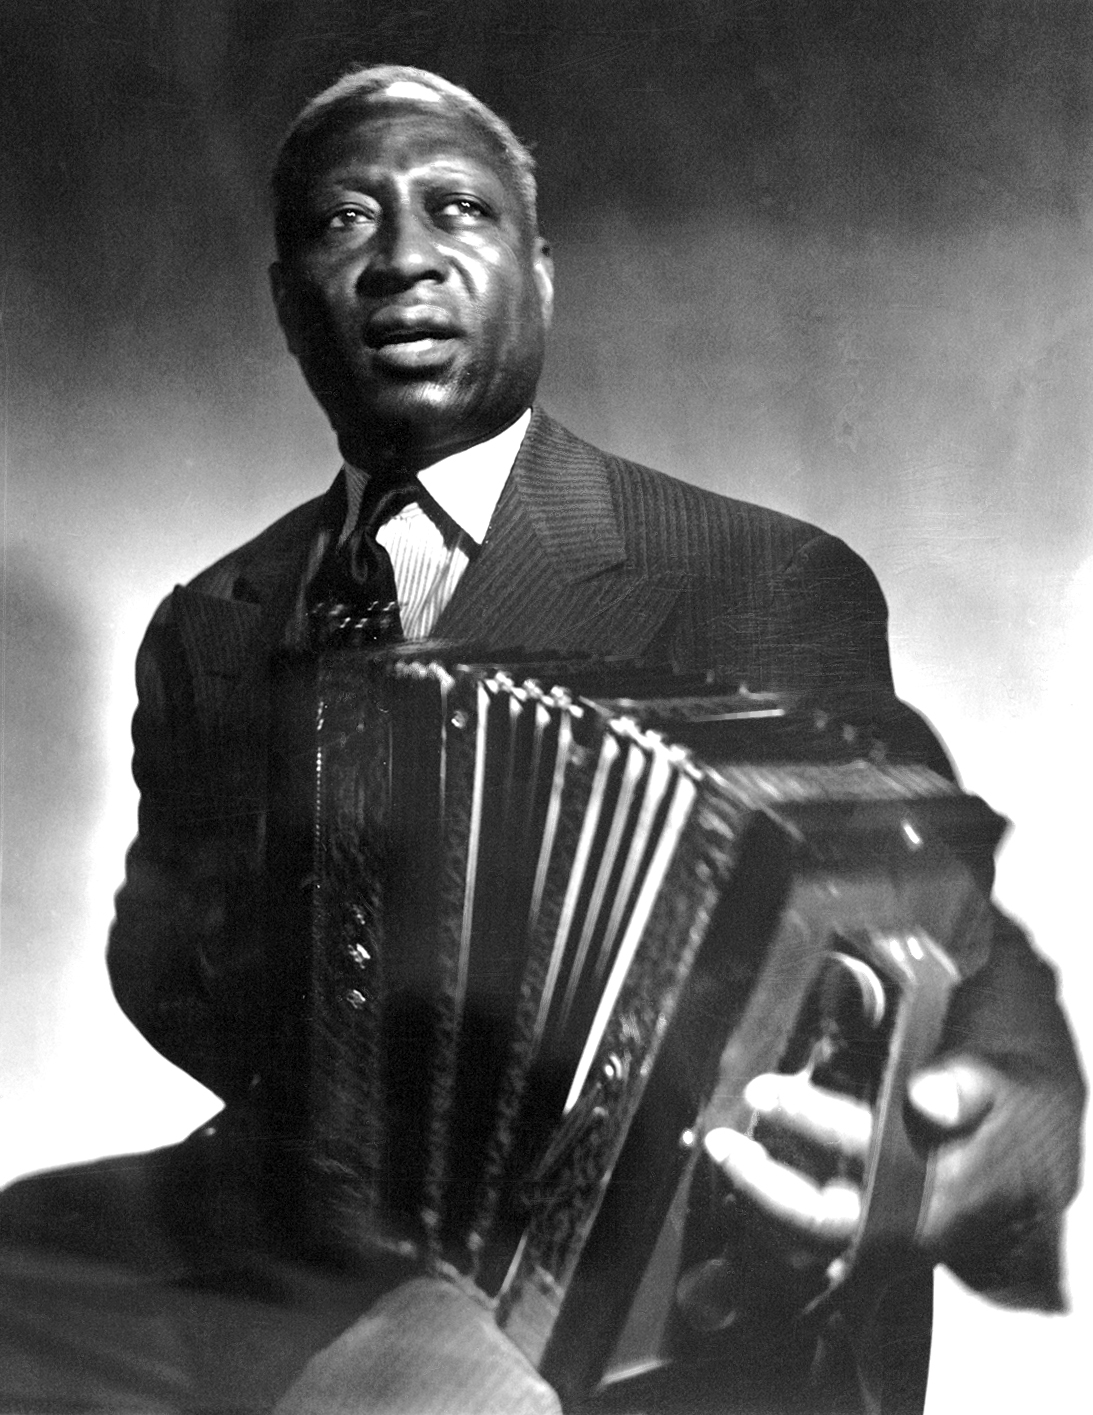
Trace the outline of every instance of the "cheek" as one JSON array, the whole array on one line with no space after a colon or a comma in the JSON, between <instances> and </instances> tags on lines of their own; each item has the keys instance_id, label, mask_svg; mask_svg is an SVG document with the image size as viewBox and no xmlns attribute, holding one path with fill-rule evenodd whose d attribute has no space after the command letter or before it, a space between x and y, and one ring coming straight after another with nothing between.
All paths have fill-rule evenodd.
<instances>
[{"instance_id":1,"label":"cheek","mask_svg":"<svg viewBox=\"0 0 1093 1415\"><path fill-rule=\"evenodd\" d=\"M332 314L340 314L356 303L356 285L359 273L357 264L348 260L342 262L329 260L312 263L300 288L305 302L322 317L329 319Z\"/></svg>"},{"instance_id":2,"label":"cheek","mask_svg":"<svg viewBox=\"0 0 1093 1415\"><path fill-rule=\"evenodd\" d=\"M495 319L501 321L506 313L518 313L523 303L522 290L522 271L510 250L487 244L474 247L472 259L465 258L460 263L465 284L475 304Z\"/></svg>"}]
</instances>

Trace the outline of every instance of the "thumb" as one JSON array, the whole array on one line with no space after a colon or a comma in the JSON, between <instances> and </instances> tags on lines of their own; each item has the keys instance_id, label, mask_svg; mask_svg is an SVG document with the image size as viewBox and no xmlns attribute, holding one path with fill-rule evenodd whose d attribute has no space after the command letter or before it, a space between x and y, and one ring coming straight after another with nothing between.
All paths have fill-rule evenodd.
<instances>
[{"instance_id":1,"label":"thumb","mask_svg":"<svg viewBox=\"0 0 1093 1415\"><path fill-rule=\"evenodd\" d=\"M947 1134L959 1134L975 1129L994 1104L997 1092L997 1077L992 1068L985 1063L967 1056L956 1056L917 1071L908 1084L908 1100L912 1109L932 1127Z\"/></svg>"}]
</instances>

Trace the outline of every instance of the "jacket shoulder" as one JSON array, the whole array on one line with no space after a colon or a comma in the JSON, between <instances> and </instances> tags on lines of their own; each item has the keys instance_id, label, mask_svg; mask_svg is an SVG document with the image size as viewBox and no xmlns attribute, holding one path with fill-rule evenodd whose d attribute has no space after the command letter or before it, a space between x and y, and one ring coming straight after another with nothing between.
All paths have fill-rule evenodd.
<instances>
[{"instance_id":1,"label":"jacket shoulder","mask_svg":"<svg viewBox=\"0 0 1093 1415\"><path fill-rule=\"evenodd\" d=\"M550 443L552 453L572 466L599 465L610 486L617 521L629 551L641 567L654 571L660 567L716 577L730 569L758 574L775 574L789 565L806 546L813 554L859 559L841 540L815 525L792 515L682 480L676 476L593 446L544 416L540 426Z\"/></svg>"},{"instance_id":2,"label":"jacket shoulder","mask_svg":"<svg viewBox=\"0 0 1093 1415\"><path fill-rule=\"evenodd\" d=\"M215 597L246 600L256 598L254 591L255 583L264 582L299 555L302 547L313 533L324 497L317 497L295 507L248 541L227 553L188 582L185 588Z\"/></svg>"},{"instance_id":3,"label":"jacket shoulder","mask_svg":"<svg viewBox=\"0 0 1093 1415\"><path fill-rule=\"evenodd\" d=\"M841 539L798 517L689 483L626 458L599 451L563 432L553 434L570 465L595 463L610 492L628 571L650 582L676 585L681 592L673 622L669 658L680 665L731 672L756 689L813 693L832 700L862 688L891 694L892 684L887 644L887 608L878 581L865 561Z\"/></svg>"},{"instance_id":4,"label":"jacket shoulder","mask_svg":"<svg viewBox=\"0 0 1093 1415\"><path fill-rule=\"evenodd\" d=\"M764 534L794 547L816 540L836 540L820 527L781 511L688 482L668 473L622 458L612 458L613 466L624 500L638 496L646 506L657 507L667 514L674 513L694 525L706 524L738 534Z\"/></svg>"}]
</instances>

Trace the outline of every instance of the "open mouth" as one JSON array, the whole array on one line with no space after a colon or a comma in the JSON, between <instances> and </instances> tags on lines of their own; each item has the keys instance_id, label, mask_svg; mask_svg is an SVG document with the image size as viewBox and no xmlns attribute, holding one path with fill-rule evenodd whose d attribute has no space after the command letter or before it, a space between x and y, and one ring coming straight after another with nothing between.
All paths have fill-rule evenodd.
<instances>
[{"instance_id":1,"label":"open mouth","mask_svg":"<svg viewBox=\"0 0 1093 1415\"><path fill-rule=\"evenodd\" d=\"M386 331L380 335L370 334L366 340L370 348L381 349L423 343L435 344L453 338L453 334L435 332L424 329L404 329Z\"/></svg>"},{"instance_id":2,"label":"open mouth","mask_svg":"<svg viewBox=\"0 0 1093 1415\"><path fill-rule=\"evenodd\" d=\"M369 343L373 365L404 373L413 373L442 367L449 362L457 346L453 337L418 333L397 338L389 337L378 343Z\"/></svg>"},{"instance_id":3,"label":"open mouth","mask_svg":"<svg viewBox=\"0 0 1093 1415\"><path fill-rule=\"evenodd\" d=\"M365 344L376 352L412 352L439 348L458 337L461 331L454 320L441 311L409 309L381 311L371 317L366 323L364 331Z\"/></svg>"}]
</instances>

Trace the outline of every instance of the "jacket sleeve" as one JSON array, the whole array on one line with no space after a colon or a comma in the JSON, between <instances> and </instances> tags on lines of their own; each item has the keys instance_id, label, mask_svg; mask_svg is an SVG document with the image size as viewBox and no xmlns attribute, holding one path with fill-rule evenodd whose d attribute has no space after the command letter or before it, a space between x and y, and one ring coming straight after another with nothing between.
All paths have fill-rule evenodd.
<instances>
[{"instance_id":1,"label":"jacket sleeve","mask_svg":"<svg viewBox=\"0 0 1093 1415\"><path fill-rule=\"evenodd\" d=\"M233 1100L246 1090L256 1065L261 988L259 961L261 812L256 787L260 764L236 760L240 753L200 725L178 626L168 600L156 611L137 658L138 704L133 723L133 773L140 792L138 834L127 855L125 880L118 894L107 954L111 982L120 1006L155 1048L222 1097ZM250 777L245 789L239 790L241 777Z\"/></svg>"},{"instance_id":2,"label":"jacket sleeve","mask_svg":"<svg viewBox=\"0 0 1093 1415\"><path fill-rule=\"evenodd\" d=\"M941 1049L950 1055L969 1054L991 1063L1010 1083L997 1108L987 1115L983 1128L990 1157L989 1178L957 1224L948 1265L971 1287L1005 1305L1065 1311L1061 1257L1062 1213L1077 1192L1080 1176L1080 1129L1087 1091L1071 1034L1057 1000L1055 974L1012 919L994 906L991 950L986 964L957 990Z\"/></svg>"},{"instance_id":3,"label":"jacket sleeve","mask_svg":"<svg viewBox=\"0 0 1093 1415\"><path fill-rule=\"evenodd\" d=\"M942 1049L949 1054L969 1053L989 1062L1015 1083L1006 1115L997 1117L998 1183L978 1212L967 1216L953 1269L970 1285L1004 1303L1058 1310L1064 1305L1060 1277L1059 1240L1062 1212L1077 1190L1080 1156L1080 1124L1086 1091L1071 1034L1057 1000L1054 974L1016 922L992 907L993 941L987 962L956 993ZM864 694L883 703L883 731L892 757L924 764L949 777L956 776L943 747L922 716L894 699L887 643L887 610L882 592L867 564L841 542L822 534L798 550L774 590L768 668L773 685L832 697Z\"/></svg>"}]
</instances>

